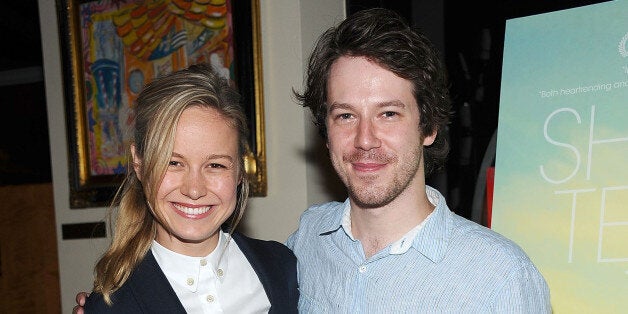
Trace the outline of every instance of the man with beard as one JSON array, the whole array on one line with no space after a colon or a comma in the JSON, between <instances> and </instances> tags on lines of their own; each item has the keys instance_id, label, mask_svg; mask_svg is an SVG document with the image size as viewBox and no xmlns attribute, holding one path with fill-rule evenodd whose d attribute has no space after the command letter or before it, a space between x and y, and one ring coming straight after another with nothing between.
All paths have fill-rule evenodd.
<instances>
[{"instance_id":1,"label":"man with beard","mask_svg":"<svg viewBox=\"0 0 628 314\"><path fill-rule=\"evenodd\" d=\"M449 150L443 132L451 109L445 70L434 47L424 35L408 26L398 14L382 9L371 9L356 13L337 26L326 31L319 39L309 61L305 91L296 95L301 104L311 110L321 135L325 138L333 166L347 189L350 197L343 203L335 202L312 206L301 217L299 228L286 242L297 256L300 296L299 311L305 313L415 313L419 312L462 313L551 313L548 287L543 277L521 248L511 241L491 230L454 214L447 206L443 195L425 184L426 175L442 166Z\"/></svg>"}]
</instances>

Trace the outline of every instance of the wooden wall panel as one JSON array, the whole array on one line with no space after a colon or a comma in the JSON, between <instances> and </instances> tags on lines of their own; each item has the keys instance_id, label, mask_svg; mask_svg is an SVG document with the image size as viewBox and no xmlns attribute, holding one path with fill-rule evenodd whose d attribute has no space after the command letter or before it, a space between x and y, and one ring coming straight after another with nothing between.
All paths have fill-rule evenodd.
<instances>
[{"instance_id":1,"label":"wooden wall panel","mask_svg":"<svg viewBox=\"0 0 628 314\"><path fill-rule=\"evenodd\" d=\"M58 263L55 224L55 218L52 183L22 185L0 186L0 313L61 313Z\"/></svg>"}]
</instances>

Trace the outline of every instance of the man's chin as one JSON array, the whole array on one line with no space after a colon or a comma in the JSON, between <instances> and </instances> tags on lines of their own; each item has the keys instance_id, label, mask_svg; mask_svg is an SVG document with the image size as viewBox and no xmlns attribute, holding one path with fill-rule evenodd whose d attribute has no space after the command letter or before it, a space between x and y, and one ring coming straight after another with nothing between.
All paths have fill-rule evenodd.
<instances>
[{"instance_id":1,"label":"man's chin","mask_svg":"<svg viewBox=\"0 0 628 314\"><path fill-rule=\"evenodd\" d=\"M372 189L363 189L359 190L354 190L350 191L350 199L359 207L364 209L373 208L377 208L382 207L390 203L396 197L393 195L387 195L383 189L376 190Z\"/></svg>"}]
</instances>

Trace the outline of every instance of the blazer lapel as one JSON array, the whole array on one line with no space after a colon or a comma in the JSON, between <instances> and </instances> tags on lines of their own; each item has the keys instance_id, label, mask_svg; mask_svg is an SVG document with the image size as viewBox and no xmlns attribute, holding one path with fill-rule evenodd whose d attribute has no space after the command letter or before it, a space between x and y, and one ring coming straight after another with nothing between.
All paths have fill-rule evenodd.
<instances>
[{"instance_id":1,"label":"blazer lapel","mask_svg":"<svg viewBox=\"0 0 628 314\"><path fill-rule=\"evenodd\" d=\"M264 253L259 251L264 249L254 245L252 241L246 238L241 234L235 231L232 236L258 276L259 279L263 286L271 304L281 303L278 299L285 297L285 292L278 291L278 285L272 283L272 278L278 278L279 274L276 273L274 268L269 265L268 259L263 259Z\"/></svg>"},{"instance_id":2,"label":"blazer lapel","mask_svg":"<svg viewBox=\"0 0 628 314\"><path fill-rule=\"evenodd\" d=\"M165 275L158 265L150 249L144 259L138 266L129 279L129 285L134 295L146 313L187 313L179 300L175 292L170 285Z\"/></svg>"}]
</instances>

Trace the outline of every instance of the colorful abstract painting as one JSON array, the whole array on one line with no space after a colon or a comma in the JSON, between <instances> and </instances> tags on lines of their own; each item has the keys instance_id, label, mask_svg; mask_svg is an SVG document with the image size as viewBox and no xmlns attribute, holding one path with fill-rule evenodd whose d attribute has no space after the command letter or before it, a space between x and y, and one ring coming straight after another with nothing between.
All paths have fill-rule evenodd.
<instances>
[{"instance_id":1,"label":"colorful abstract painting","mask_svg":"<svg viewBox=\"0 0 628 314\"><path fill-rule=\"evenodd\" d=\"M103 175L125 173L125 149L133 119L133 104L142 87L153 78L196 63L209 62L227 78L233 78L233 37L230 1L221 0L197 0L115 1L82 2L78 8L81 34L82 62L85 95L85 122L88 127L89 175Z\"/></svg>"}]
</instances>

